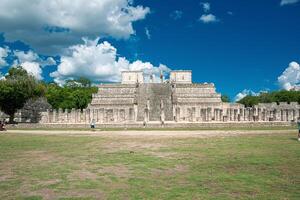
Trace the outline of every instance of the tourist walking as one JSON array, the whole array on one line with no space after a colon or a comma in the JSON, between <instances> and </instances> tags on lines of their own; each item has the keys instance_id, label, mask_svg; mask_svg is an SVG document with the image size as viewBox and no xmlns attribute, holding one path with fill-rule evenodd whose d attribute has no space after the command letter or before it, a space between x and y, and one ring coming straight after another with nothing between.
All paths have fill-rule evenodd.
<instances>
[{"instance_id":1,"label":"tourist walking","mask_svg":"<svg viewBox=\"0 0 300 200\"><path fill-rule=\"evenodd\" d=\"M91 122L90 127L93 129L95 129L95 122L94 118Z\"/></svg>"}]
</instances>

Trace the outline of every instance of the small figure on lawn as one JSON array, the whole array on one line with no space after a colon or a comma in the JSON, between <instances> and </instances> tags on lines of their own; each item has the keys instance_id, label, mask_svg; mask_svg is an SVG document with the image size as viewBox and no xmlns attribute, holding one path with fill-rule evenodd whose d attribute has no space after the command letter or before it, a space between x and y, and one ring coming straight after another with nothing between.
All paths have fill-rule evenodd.
<instances>
[{"instance_id":1,"label":"small figure on lawn","mask_svg":"<svg viewBox=\"0 0 300 200\"><path fill-rule=\"evenodd\" d=\"M95 120L94 119L92 120L90 125L92 129L95 129Z\"/></svg>"}]
</instances>

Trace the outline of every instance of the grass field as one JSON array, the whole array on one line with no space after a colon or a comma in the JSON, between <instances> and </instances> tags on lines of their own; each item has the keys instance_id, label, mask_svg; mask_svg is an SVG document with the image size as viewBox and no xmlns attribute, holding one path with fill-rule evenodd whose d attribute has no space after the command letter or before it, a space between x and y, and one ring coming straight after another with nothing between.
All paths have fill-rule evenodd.
<instances>
[{"instance_id":1,"label":"grass field","mask_svg":"<svg viewBox=\"0 0 300 200\"><path fill-rule=\"evenodd\" d=\"M0 199L91 199L300 199L300 143L296 139L295 131L287 134L248 135L229 137L196 138L156 137L116 137L52 135L0 134Z\"/></svg>"}]
</instances>

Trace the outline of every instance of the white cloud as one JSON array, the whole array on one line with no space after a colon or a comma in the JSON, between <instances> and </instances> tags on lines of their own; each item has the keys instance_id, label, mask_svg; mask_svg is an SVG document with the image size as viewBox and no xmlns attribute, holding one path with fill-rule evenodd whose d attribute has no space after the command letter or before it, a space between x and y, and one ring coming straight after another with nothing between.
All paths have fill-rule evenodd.
<instances>
[{"instance_id":1,"label":"white cloud","mask_svg":"<svg viewBox=\"0 0 300 200\"><path fill-rule=\"evenodd\" d=\"M216 18L216 16L212 14L211 14L203 14L199 19L199 21L202 21L204 23L212 23L220 21Z\"/></svg>"},{"instance_id":2,"label":"white cloud","mask_svg":"<svg viewBox=\"0 0 300 200\"><path fill-rule=\"evenodd\" d=\"M48 57L46 60L41 58L39 55L31 50L30 50L26 52L24 51L19 51L17 50L13 52L13 53L16 59L13 64L15 66L21 66L29 73L33 75L36 79L41 80L43 79L42 74L43 70L41 69L46 66L52 65L56 65L56 61L51 57Z\"/></svg>"},{"instance_id":3,"label":"white cloud","mask_svg":"<svg viewBox=\"0 0 300 200\"><path fill-rule=\"evenodd\" d=\"M151 39L151 35L149 30L146 26L145 31L145 33L148 39L150 40Z\"/></svg>"},{"instance_id":4,"label":"white cloud","mask_svg":"<svg viewBox=\"0 0 300 200\"><path fill-rule=\"evenodd\" d=\"M298 0L281 0L280 6L281 5L282 6L292 4L294 4L300 1Z\"/></svg>"},{"instance_id":5,"label":"white cloud","mask_svg":"<svg viewBox=\"0 0 300 200\"><path fill-rule=\"evenodd\" d=\"M15 51L14 50L14 54L17 58L19 62L19 63L30 62L40 59L39 58L38 54L37 54L34 52L30 50L27 53L23 51L17 51L19 50Z\"/></svg>"},{"instance_id":6,"label":"white cloud","mask_svg":"<svg viewBox=\"0 0 300 200\"><path fill-rule=\"evenodd\" d=\"M27 62L21 63L22 68L26 70L29 74L33 75L37 80L41 80L43 79L42 74L42 70L39 63L35 62L31 62L25 61Z\"/></svg>"},{"instance_id":7,"label":"white cloud","mask_svg":"<svg viewBox=\"0 0 300 200\"><path fill-rule=\"evenodd\" d=\"M183 14L183 12L179 10L174 10L176 11L173 11L170 15L171 18L175 20L181 19Z\"/></svg>"},{"instance_id":8,"label":"white cloud","mask_svg":"<svg viewBox=\"0 0 300 200\"><path fill-rule=\"evenodd\" d=\"M291 62L287 68L285 70L278 78L278 82L281 88L286 90L290 90L294 88L295 87L299 86L300 82L300 67L298 63L296 62Z\"/></svg>"},{"instance_id":9,"label":"white cloud","mask_svg":"<svg viewBox=\"0 0 300 200\"><path fill-rule=\"evenodd\" d=\"M202 5L204 12L209 12L211 7L210 8L210 3L206 2L201 2L200 4Z\"/></svg>"},{"instance_id":10,"label":"white cloud","mask_svg":"<svg viewBox=\"0 0 300 200\"><path fill-rule=\"evenodd\" d=\"M135 33L133 26L134 22L145 18L150 11L149 7L138 6L134 6L132 0L63 0L37 0L1 0L0 13L1 32L3 32L6 40L13 41L20 40L28 44L40 54L53 55L58 55L63 48L79 43L81 37L88 37L92 38L99 37L112 37L117 39L126 38Z\"/></svg>"},{"instance_id":11,"label":"white cloud","mask_svg":"<svg viewBox=\"0 0 300 200\"><path fill-rule=\"evenodd\" d=\"M132 63L129 62L126 58L117 56L117 49L107 42L106 41L99 44L98 43L99 38L93 41L84 39L84 44L80 44L72 46L68 48L68 55L61 56L61 62L58 66L57 70L49 75L54 78L54 81L60 84L64 84L65 80L79 77L83 76L88 78L95 82L119 82L120 80L121 71L128 70L141 70L148 74L154 73L158 78L161 70L162 72L167 73L171 70L163 64L157 67L148 62L143 62L139 60Z\"/></svg>"},{"instance_id":12,"label":"white cloud","mask_svg":"<svg viewBox=\"0 0 300 200\"><path fill-rule=\"evenodd\" d=\"M42 63L42 66L47 66L56 65L57 63L52 57L48 57L46 60L42 61L41 65Z\"/></svg>"},{"instance_id":13,"label":"white cloud","mask_svg":"<svg viewBox=\"0 0 300 200\"><path fill-rule=\"evenodd\" d=\"M0 48L0 68L6 66L7 64L6 60L5 59L7 58L9 51L10 51L8 47L2 48L1 46Z\"/></svg>"},{"instance_id":14,"label":"white cloud","mask_svg":"<svg viewBox=\"0 0 300 200\"><path fill-rule=\"evenodd\" d=\"M253 96L257 96L262 92L255 93L257 92L251 91L253 90L244 89L243 91L239 93L235 96L235 100L236 102L240 100L249 95Z\"/></svg>"}]
</instances>

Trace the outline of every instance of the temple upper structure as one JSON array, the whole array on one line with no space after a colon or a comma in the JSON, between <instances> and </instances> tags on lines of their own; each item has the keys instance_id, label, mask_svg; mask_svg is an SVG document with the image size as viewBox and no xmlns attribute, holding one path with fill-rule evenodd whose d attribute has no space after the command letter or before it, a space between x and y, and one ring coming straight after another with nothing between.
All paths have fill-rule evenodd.
<instances>
[{"instance_id":1,"label":"temple upper structure","mask_svg":"<svg viewBox=\"0 0 300 200\"><path fill-rule=\"evenodd\" d=\"M122 82L120 83L125 84L133 84L140 83L138 84L144 83L144 81L143 72L141 71L123 71L122 74Z\"/></svg>"},{"instance_id":2,"label":"temple upper structure","mask_svg":"<svg viewBox=\"0 0 300 200\"><path fill-rule=\"evenodd\" d=\"M43 113L41 123L88 123L92 120L99 124L123 124L138 123L145 124L154 122L163 123L191 123L214 122L257 122L262 121L266 122L275 121L296 121L300 116L300 107L298 103L279 103L261 104L247 109L244 105L237 103L226 103L221 101L221 94L217 93L214 83L192 83L192 71L186 70L170 71L170 79L165 81L163 76L160 77L161 81L158 83L153 82L153 76L145 77L142 71L123 71L121 83L107 84L103 84L99 85L98 93L92 95L92 100L87 109L80 111L73 109L69 111L56 110ZM143 80L151 80L147 83Z\"/></svg>"}]
</instances>

